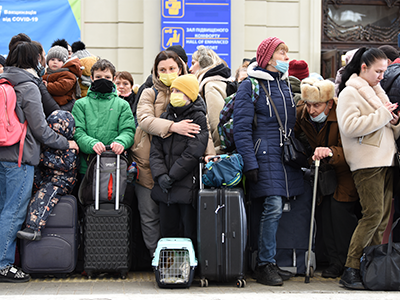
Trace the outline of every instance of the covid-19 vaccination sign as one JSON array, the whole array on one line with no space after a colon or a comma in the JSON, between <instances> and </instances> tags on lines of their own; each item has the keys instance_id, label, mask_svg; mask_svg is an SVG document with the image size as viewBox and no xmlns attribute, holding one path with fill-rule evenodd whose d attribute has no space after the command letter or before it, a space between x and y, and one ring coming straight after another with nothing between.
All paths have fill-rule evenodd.
<instances>
[{"instance_id":1,"label":"covid-19 vaccination sign","mask_svg":"<svg viewBox=\"0 0 400 300\"><path fill-rule=\"evenodd\" d=\"M203 45L214 50L230 67L231 55L231 11L230 0L161 0L161 51L169 47L175 45L181 45L185 50L189 59L189 67L191 64L191 56L197 50L198 46Z\"/></svg>"},{"instance_id":2,"label":"covid-19 vaccination sign","mask_svg":"<svg viewBox=\"0 0 400 300\"><path fill-rule=\"evenodd\" d=\"M8 46L11 38L18 33L26 33L32 40L40 42L47 53L52 43L57 39L65 39L70 44L80 40L81 34L80 26L81 18L81 0L0 0L0 54L5 56L9 53Z\"/></svg>"}]
</instances>

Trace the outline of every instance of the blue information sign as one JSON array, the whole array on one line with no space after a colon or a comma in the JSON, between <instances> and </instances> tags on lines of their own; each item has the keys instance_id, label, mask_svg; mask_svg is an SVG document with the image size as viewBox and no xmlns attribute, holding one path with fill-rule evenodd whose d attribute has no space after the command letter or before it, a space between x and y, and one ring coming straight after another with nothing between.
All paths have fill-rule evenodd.
<instances>
[{"instance_id":1,"label":"blue information sign","mask_svg":"<svg viewBox=\"0 0 400 300\"><path fill-rule=\"evenodd\" d=\"M81 36L80 25L80 14L81 0L32 0L28 1L24 0L1 0L0 3L0 54L4 55L8 55L8 44L13 36L19 33L26 33L32 40L40 42L43 46L46 53L53 42L57 39L65 39L71 44L76 41L79 41Z\"/></svg>"},{"instance_id":2,"label":"blue information sign","mask_svg":"<svg viewBox=\"0 0 400 300\"><path fill-rule=\"evenodd\" d=\"M198 46L202 45L213 50L230 66L231 56L231 13L230 0L161 0L161 10L162 14L161 21L161 28L162 32L161 47L162 50L174 45L181 45L185 50L188 56L190 67L192 54L197 50Z\"/></svg>"}]
</instances>

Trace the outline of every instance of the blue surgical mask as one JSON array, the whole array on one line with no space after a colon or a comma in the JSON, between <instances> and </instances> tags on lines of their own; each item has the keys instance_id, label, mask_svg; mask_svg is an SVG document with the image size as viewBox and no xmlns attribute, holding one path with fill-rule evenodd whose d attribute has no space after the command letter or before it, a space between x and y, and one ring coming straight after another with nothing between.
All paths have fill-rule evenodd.
<instances>
[{"instance_id":1,"label":"blue surgical mask","mask_svg":"<svg viewBox=\"0 0 400 300\"><path fill-rule=\"evenodd\" d=\"M278 60L276 60L276 64L275 69L284 74L285 73L288 71L289 67L289 63L284 61Z\"/></svg>"},{"instance_id":2,"label":"blue surgical mask","mask_svg":"<svg viewBox=\"0 0 400 300\"><path fill-rule=\"evenodd\" d=\"M310 114L310 117L312 121L317 123L321 123L325 122L325 121L327 118L327 116L324 111L322 112L317 116L313 118Z\"/></svg>"}]
</instances>

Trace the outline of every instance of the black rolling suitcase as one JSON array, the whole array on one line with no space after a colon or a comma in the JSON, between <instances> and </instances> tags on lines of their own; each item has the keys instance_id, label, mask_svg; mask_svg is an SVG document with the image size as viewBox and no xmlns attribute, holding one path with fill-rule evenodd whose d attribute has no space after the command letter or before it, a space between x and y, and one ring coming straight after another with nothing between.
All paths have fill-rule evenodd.
<instances>
[{"instance_id":1,"label":"black rolling suitcase","mask_svg":"<svg viewBox=\"0 0 400 300\"><path fill-rule=\"evenodd\" d=\"M38 241L21 240L21 259L22 269L27 273L38 276L45 275L54 275L58 277L62 277L69 273L73 272L76 266L78 249L78 223L77 200L73 195L67 195L61 197L58 203L54 208L47 222L46 227L42 229L42 238Z\"/></svg>"},{"instance_id":2,"label":"black rolling suitcase","mask_svg":"<svg viewBox=\"0 0 400 300\"><path fill-rule=\"evenodd\" d=\"M96 166L95 203L87 207L85 211L84 222L84 270L87 274L88 278L92 278L93 274L105 272L110 273L119 273L122 279L125 279L130 268L130 244L131 236L130 229L131 219L130 221L131 213L129 207L119 203L120 176L120 172L126 172L126 170L120 170L120 156L117 154L115 164L117 169L116 174L116 187L115 198L115 203L100 203L99 194L100 186L99 188L100 164L99 165L100 157L98 154Z\"/></svg>"},{"instance_id":3,"label":"black rolling suitcase","mask_svg":"<svg viewBox=\"0 0 400 300\"><path fill-rule=\"evenodd\" d=\"M198 199L198 216L197 220L198 246L198 260L200 272L200 282L201 286L208 286L208 280L212 281L225 282L236 281L237 287L243 287L246 285L245 274L245 254L247 238L247 224L244 203L244 196L243 189L239 188L220 188L204 189L202 182L202 165L200 165L200 189Z\"/></svg>"}]
</instances>

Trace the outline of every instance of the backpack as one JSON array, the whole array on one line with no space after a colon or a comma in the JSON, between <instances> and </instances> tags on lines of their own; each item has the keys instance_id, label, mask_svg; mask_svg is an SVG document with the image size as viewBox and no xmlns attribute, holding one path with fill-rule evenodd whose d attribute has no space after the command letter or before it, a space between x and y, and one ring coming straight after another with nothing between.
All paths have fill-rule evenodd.
<instances>
[{"instance_id":1,"label":"backpack","mask_svg":"<svg viewBox=\"0 0 400 300\"><path fill-rule=\"evenodd\" d=\"M236 186L240 182L242 178L243 160L241 154L234 154L228 155L224 154L222 155L218 155L219 159L215 162L211 160L205 165L206 171L202 176L202 179L205 185L212 187L226 187L230 188Z\"/></svg>"},{"instance_id":2,"label":"backpack","mask_svg":"<svg viewBox=\"0 0 400 300\"><path fill-rule=\"evenodd\" d=\"M18 166L21 167L24 143L26 135L27 129L27 120L22 124L19 119L15 111L17 98L13 85L5 78L0 78L0 108L1 106L0 115L0 146L10 146L15 144L19 142L20 143L19 147Z\"/></svg>"},{"instance_id":3,"label":"backpack","mask_svg":"<svg viewBox=\"0 0 400 300\"><path fill-rule=\"evenodd\" d=\"M225 104L223 108L220 113L220 120L218 126L218 130L220 138L221 144L221 149L227 152L232 152L235 148L234 140L233 135L233 114L234 104L236 97L236 93L235 93L225 98ZM259 97L259 84L257 79L253 78L249 78L252 84L252 101L255 106ZM252 124L255 125L256 119L256 114Z\"/></svg>"},{"instance_id":4,"label":"backpack","mask_svg":"<svg viewBox=\"0 0 400 300\"><path fill-rule=\"evenodd\" d=\"M97 159L100 158L99 195L99 199L100 203L114 203L116 198L117 155L110 150L108 150L99 155L89 155L91 159L88 165L87 170L80 186L78 193L79 201L85 206L93 204L95 201L96 193L95 189L96 183L96 167ZM127 176L128 160L122 155L120 155L120 185L119 200L122 202L127 184Z\"/></svg>"},{"instance_id":5,"label":"backpack","mask_svg":"<svg viewBox=\"0 0 400 300\"><path fill-rule=\"evenodd\" d=\"M237 92L238 87L238 83L236 81L232 81L228 80L226 81L222 81L226 83L226 93L227 97Z\"/></svg>"}]
</instances>

